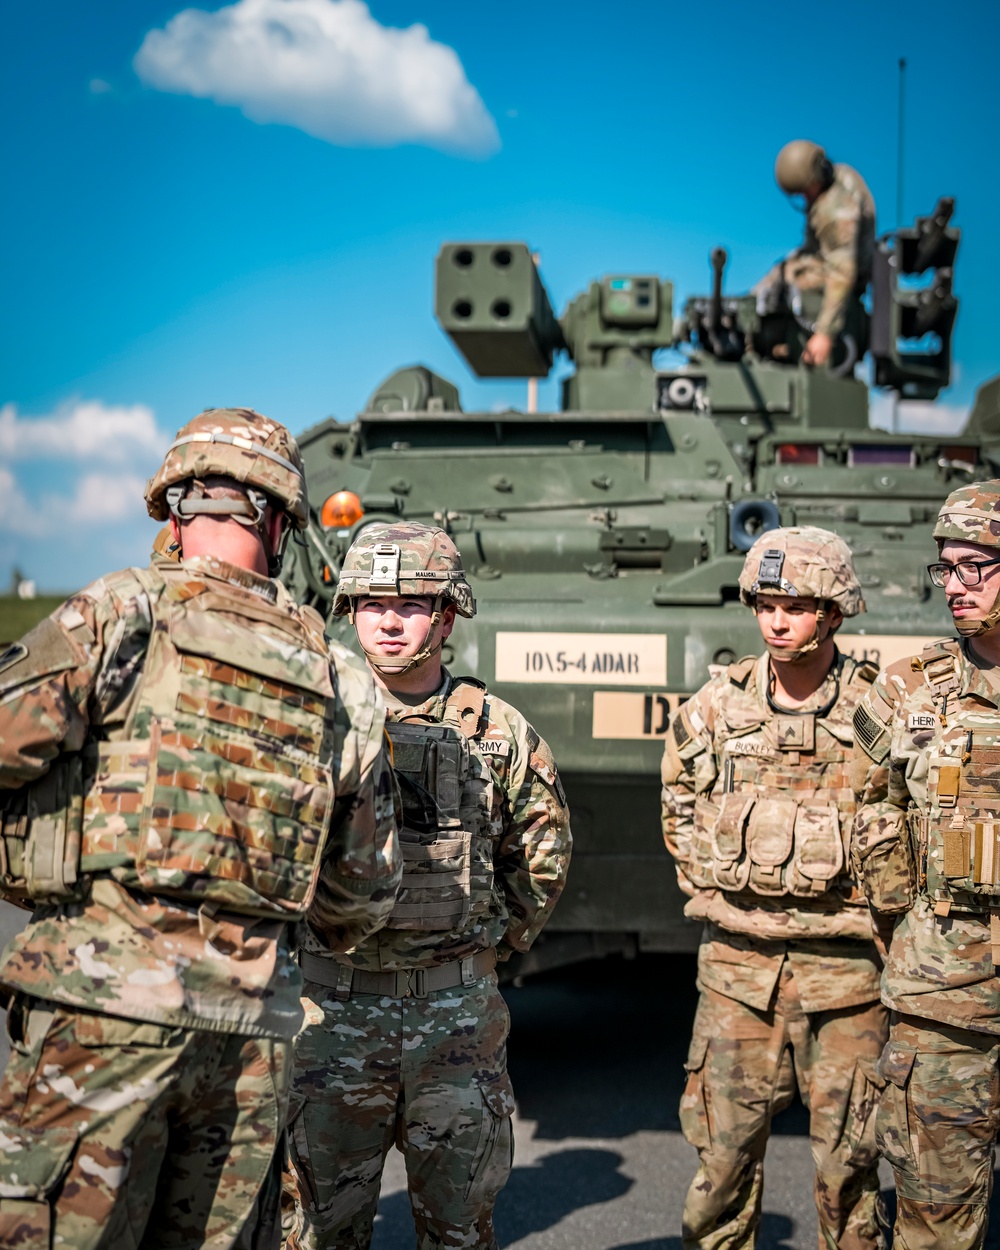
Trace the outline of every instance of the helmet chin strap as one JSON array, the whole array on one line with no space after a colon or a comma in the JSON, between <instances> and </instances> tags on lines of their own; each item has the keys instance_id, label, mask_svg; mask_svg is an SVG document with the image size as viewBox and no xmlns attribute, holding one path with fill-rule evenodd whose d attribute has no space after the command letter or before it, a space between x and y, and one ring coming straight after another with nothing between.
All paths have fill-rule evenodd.
<instances>
[{"instance_id":1,"label":"helmet chin strap","mask_svg":"<svg viewBox=\"0 0 1000 1250\"><path fill-rule=\"evenodd\" d=\"M443 615L442 609L444 597L439 595L433 598L432 610L428 632L423 645L412 657L391 657L367 650L361 643L362 649L369 664L377 671L385 676L402 676L425 664L443 649L444 637L439 637L435 643L431 641L439 629ZM352 599L349 617L357 635L354 601Z\"/></svg>"},{"instance_id":2,"label":"helmet chin strap","mask_svg":"<svg viewBox=\"0 0 1000 1250\"><path fill-rule=\"evenodd\" d=\"M777 647L771 644L764 643L771 659L792 664L800 662L818 649L821 644L825 639L820 636L821 625L826 618L826 610L820 606L816 613L816 619L812 637L799 648L790 649Z\"/></svg>"},{"instance_id":3,"label":"helmet chin strap","mask_svg":"<svg viewBox=\"0 0 1000 1250\"><path fill-rule=\"evenodd\" d=\"M985 616L978 620L966 619L961 621L955 620L954 627L961 636L967 638L980 636L992 630L1000 620L1000 589L991 608Z\"/></svg>"}]
</instances>

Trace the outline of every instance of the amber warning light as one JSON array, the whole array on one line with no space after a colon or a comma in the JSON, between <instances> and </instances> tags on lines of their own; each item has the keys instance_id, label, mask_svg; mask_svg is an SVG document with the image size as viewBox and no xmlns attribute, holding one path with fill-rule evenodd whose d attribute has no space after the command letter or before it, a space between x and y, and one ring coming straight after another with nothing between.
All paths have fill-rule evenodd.
<instances>
[{"instance_id":1,"label":"amber warning light","mask_svg":"<svg viewBox=\"0 0 1000 1250\"><path fill-rule=\"evenodd\" d=\"M323 504L321 512L321 525L327 529L339 528L337 529L349 528L362 518L364 511L359 497L353 492L346 490L340 490L329 496Z\"/></svg>"}]
</instances>

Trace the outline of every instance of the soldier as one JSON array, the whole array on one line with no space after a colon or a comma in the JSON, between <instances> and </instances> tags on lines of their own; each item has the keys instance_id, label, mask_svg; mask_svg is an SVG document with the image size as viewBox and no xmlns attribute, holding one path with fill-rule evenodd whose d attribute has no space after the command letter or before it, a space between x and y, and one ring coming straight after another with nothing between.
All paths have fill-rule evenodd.
<instances>
[{"instance_id":1,"label":"soldier","mask_svg":"<svg viewBox=\"0 0 1000 1250\"><path fill-rule=\"evenodd\" d=\"M725 1250L755 1245L761 1210L763 1162L772 1116L791 1102L797 1084L809 1112L821 1246L857 1249L884 1246L874 1138L875 1068L886 1034L886 1012L878 1002L880 966L861 897L846 870L845 845L854 806L848 775L853 713L875 672L838 652L834 636L843 619L865 609L847 544L828 530L806 527L769 530L750 549L740 579L741 600L755 612L766 652L736 662L710 679L672 718L663 759L663 828L691 917L706 922L698 960L699 999L680 1113L682 1131L700 1157L684 1210L683 1246Z\"/></svg>"},{"instance_id":2,"label":"soldier","mask_svg":"<svg viewBox=\"0 0 1000 1250\"><path fill-rule=\"evenodd\" d=\"M879 1064L886 1084L877 1115L878 1145L896 1174L897 1210L894 1245L900 1250L971 1250L984 1245L993 1177L993 1151L1000 1114L997 1068L1000 1046L1000 999L996 977L1000 962L1000 786L1000 480L958 488L947 497L934 529L941 559L928 567L933 584L943 587L960 639L945 639L883 670L857 710L854 784L860 797L851 851L886 954L881 997L891 1009L890 1037Z\"/></svg>"},{"instance_id":3,"label":"soldier","mask_svg":"<svg viewBox=\"0 0 1000 1250\"><path fill-rule=\"evenodd\" d=\"M344 648L327 643L319 615L297 607L276 577L289 526L304 527L309 513L299 451L284 426L245 408L205 411L181 430L145 494L149 513L169 523L181 555L108 575L74 596L0 659L0 895L35 903L31 922L4 952L0 980L8 988L12 1055L0 1091L0 1245L97 1248L277 1245L280 1153L276 1149L287 1109L291 1041L303 1018L290 924L309 910L315 931L337 948L364 939L390 910L402 868L393 823L391 777L382 750L383 707L369 674Z\"/></svg>"},{"instance_id":4,"label":"soldier","mask_svg":"<svg viewBox=\"0 0 1000 1250\"><path fill-rule=\"evenodd\" d=\"M806 140L795 140L783 146L775 162L775 179L785 194L803 196L807 213L806 235L802 245L777 265L752 289L758 297L758 310L763 313L779 311L789 298L787 288L792 287L791 304L795 310L798 291L822 290L822 307L802 356L805 363L819 367L827 363L837 336L843 329L849 304L863 293L871 277L875 229L875 205L870 191L858 172L846 164L832 164L821 146Z\"/></svg>"},{"instance_id":5,"label":"soldier","mask_svg":"<svg viewBox=\"0 0 1000 1250\"><path fill-rule=\"evenodd\" d=\"M529 947L544 925L564 885L571 843L566 801L549 748L522 716L473 678L452 676L442 665L442 649L458 613L471 619L476 607L456 546L443 530L402 522L367 527L345 556L333 611L349 615L387 704L387 725L403 802L401 840L406 867L398 900L384 929L345 954L332 955L308 935L300 957L314 1013L296 1045L289 1145L299 1189L299 1226L287 1247L355 1250L369 1246L385 1156L395 1141L405 1160L419 1250L496 1250L492 1207L511 1170L513 1096L506 1066L507 1008L498 990L495 963Z\"/></svg>"}]
</instances>

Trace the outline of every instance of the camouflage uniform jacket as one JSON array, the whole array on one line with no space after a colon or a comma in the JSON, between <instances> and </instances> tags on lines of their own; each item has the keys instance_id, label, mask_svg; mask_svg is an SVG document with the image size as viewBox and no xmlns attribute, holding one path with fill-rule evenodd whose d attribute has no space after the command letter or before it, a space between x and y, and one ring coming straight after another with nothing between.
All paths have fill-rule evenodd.
<instances>
[{"instance_id":1,"label":"camouflage uniform jacket","mask_svg":"<svg viewBox=\"0 0 1000 1250\"><path fill-rule=\"evenodd\" d=\"M499 959L529 948L550 915L563 888L569 864L572 843L566 798L548 745L516 710L497 697L488 695L482 712L486 725L480 744L494 779L493 803L499 807L494 825L500 831L493 848L494 882L486 915L459 931L422 931L393 927L391 922L339 959L371 972L432 966L466 958L484 949L497 948ZM442 721L449 694L462 680L445 672L442 686L428 700L411 707L386 694L386 711L389 722L422 717L434 722ZM324 953L305 925L303 946L315 955Z\"/></svg>"},{"instance_id":2,"label":"camouflage uniform jacket","mask_svg":"<svg viewBox=\"0 0 1000 1250\"><path fill-rule=\"evenodd\" d=\"M781 721L766 701L769 663L768 655L739 661L709 681L675 713L668 732L663 762L662 817L665 842L675 860L680 888L691 897L684 914L708 922L699 953L699 984L763 1011L771 1002L784 959L790 960L804 1010L810 1012L858 1005L878 999L880 969L863 902L846 871L841 870L828 890L815 898L779 894L771 898L745 889L733 892L709 887L697 868L697 846L709 847L727 794L734 788L733 764L741 758L783 777L768 788L742 782L736 788L778 799L823 787L822 776L846 770L851 741L853 712L871 677L871 670L838 653L834 674L839 683L839 698L825 716L815 718L815 748L822 758L820 786L809 754L777 750ZM830 791L829 800L837 802L844 835L848 832L854 804L847 786ZM835 689L830 677L803 710L821 709Z\"/></svg>"},{"instance_id":3,"label":"camouflage uniform jacket","mask_svg":"<svg viewBox=\"0 0 1000 1250\"><path fill-rule=\"evenodd\" d=\"M977 663L968 641L945 643L957 663L957 690L949 694L942 724L942 697L927 683L922 668L927 655L898 661L881 672L858 710L854 778L859 800L851 851L874 908L896 917L882 981L882 1001L900 1012L983 1033L1000 1034L1000 994L992 959L989 898L949 897L941 842L926 836L929 821L941 828L951 823L951 812L934 811L935 778L949 758L964 766L975 741L986 738L986 763L978 784L980 814L1000 816L995 742L1000 740L1000 673ZM971 788L963 767L961 790Z\"/></svg>"},{"instance_id":4,"label":"camouflage uniform jacket","mask_svg":"<svg viewBox=\"0 0 1000 1250\"><path fill-rule=\"evenodd\" d=\"M816 332L834 336L842 329L846 304L852 293L863 291L871 276L875 230L875 205L870 191L858 172L846 164L835 164L833 183L817 197L808 210L806 237L797 254L818 255L823 262L825 280L822 307L815 326Z\"/></svg>"},{"instance_id":5,"label":"camouflage uniform jacket","mask_svg":"<svg viewBox=\"0 0 1000 1250\"><path fill-rule=\"evenodd\" d=\"M300 983L290 925L279 917L256 917L136 889L124 870L84 876L78 899L36 906L30 923L4 952L0 982L36 996L93 1011L174 1026L287 1038L301 1023ZM0 790L14 790L43 776L62 753L122 738L129 708L142 685L157 678L143 672L158 600L170 579L191 596L212 593L221 604L264 600L271 612L297 619L302 612L281 584L205 556L176 563L155 557L149 570L125 570L105 577L66 601L45 623L8 651L0 675ZM312 915L334 945L348 946L382 923L392 904L402 867L393 823L391 777L382 749L382 704L368 670L343 647L328 644L333 697L319 704L335 794L329 835L321 860ZM84 839L113 835L117 818L108 807L114 784L104 787L105 807L84 817ZM229 695L229 713L254 726L254 691ZM195 798L188 818L197 830L199 807Z\"/></svg>"}]
</instances>

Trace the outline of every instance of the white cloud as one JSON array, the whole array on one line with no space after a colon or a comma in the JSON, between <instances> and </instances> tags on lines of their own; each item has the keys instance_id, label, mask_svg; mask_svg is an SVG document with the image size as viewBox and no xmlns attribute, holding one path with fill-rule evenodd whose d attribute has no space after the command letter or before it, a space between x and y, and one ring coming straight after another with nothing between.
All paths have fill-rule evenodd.
<instances>
[{"instance_id":1,"label":"white cloud","mask_svg":"<svg viewBox=\"0 0 1000 1250\"><path fill-rule=\"evenodd\" d=\"M0 534L29 534L34 532L33 518L28 507L27 501L12 472L4 466L0 464Z\"/></svg>"},{"instance_id":2,"label":"white cloud","mask_svg":"<svg viewBox=\"0 0 1000 1250\"><path fill-rule=\"evenodd\" d=\"M453 49L430 38L427 27L417 24L403 30L379 25L362 0L239 0L214 12L185 8L161 28L148 31L133 61L138 76L148 86L237 106L253 122L289 124L330 143L351 146L389 146L411 142L469 155L488 155L500 147L496 126Z\"/></svg>"},{"instance_id":3,"label":"white cloud","mask_svg":"<svg viewBox=\"0 0 1000 1250\"><path fill-rule=\"evenodd\" d=\"M107 94L113 91L112 85L105 80L98 78L94 78L89 81L88 88L91 94L98 95Z\"/></svg>"},{"instance_id":4,"label":"white cloud","mask_svg":"<svg viewBox=\"0 0 1000 1250\"><path fill-rule=\"evenodd\" d=\"M104 526L135 527L153 525L148 519L143 498L145 479L133 474L86 474L77 480L68 496L46 493L32 496L26 493L9 469L0 466L0 534L36 539L93 531Z\"/></svg>"},{"instance_id":5,"label":"white cloud","mask_svg":"<svg viewBox=\"0 0 1000 1250\"><path fill-rule=\"evenodd\" d=\"M61 406L52 414L35 417L20 415L15 404L8 403L0 407L0 457L7 459L51 458L99 460L110 463L124 463L142 455L147 459L161 455L168 442L168 435L157 426L152 410L144 405L106 405L99 401L73 401Z\"/></svg>"},{"instance_id":6,"label":"white cloud","mask_svg":"<svg viewBox=\"0 0 1000 1250\"><path fill-rule=\"evenodd\" d=\"M900 433L955 435L960 434L969 416L969 408L928 401L902 400L898 402L897 428ZM893 412L894 398L891 394L881 392L876 395L873 391L870 403L870 423L875 428L889 430L893 429Z\"/></svg>"},{"instance_id":7,"label":"white cloud","mask_svg":"<svg viewBox=\"0 0 1000 1250\"><path fill-rule=\"evenodd\" d=\"M171 439L168 433L158 427L152 410L144 404L108 405L98 400L73 400L46 415L25 416L11 402L0 407L0 535L34 539L59 537L67 541L102 527L128 533L148 524L143 496L146 477L154 471Z\"/></svg>"},{"instance_id":8,"label":"white cloud","mask_svg":"<svg viewBox=\"0 0 1000 1250\"><path fill-rule=\"evenodd\" d=\"M86 475L78 481L74 498L66 506L66 520L87 518L90 523L98 525L121 521L128 518L145 518L147 514L143 496L147 479L131 474L119 474L113 475L94 473Z\"/></svg>"}]
</instances>

